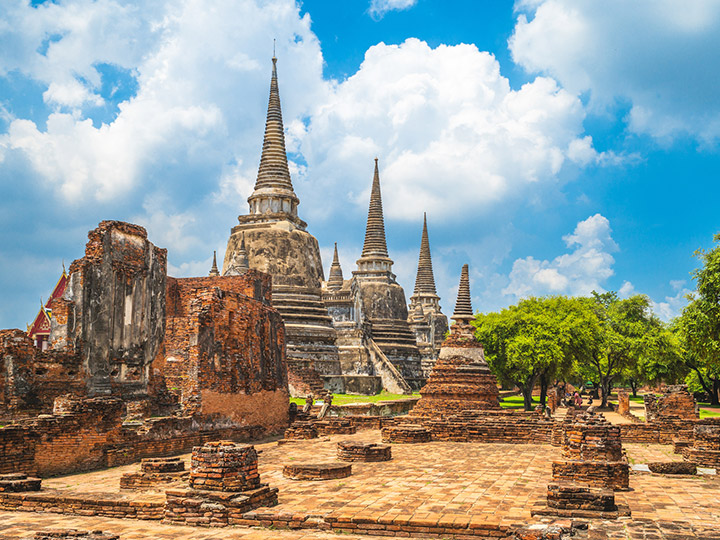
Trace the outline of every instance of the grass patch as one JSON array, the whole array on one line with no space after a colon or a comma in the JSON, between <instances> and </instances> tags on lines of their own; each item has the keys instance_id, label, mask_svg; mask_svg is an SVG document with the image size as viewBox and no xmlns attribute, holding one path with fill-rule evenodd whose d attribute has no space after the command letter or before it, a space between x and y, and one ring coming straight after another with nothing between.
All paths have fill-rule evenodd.
<instances>
[{"instance_id":1,"label":"grass patch","mask_svg":"<svg viewBox=\"0 0 720 540\"><path fill-rule=\"evenodd\" d=\"M504 398L500 401L500 406L504 408L519 409L524 409L524 400L522 395L517 395ZM532 399L532 404L534 405L539 404L539 401L535 399Z\"/></svg>"},{"instance_id":2,"label":"grass patch","mask_svg":"<svg viewBox=\"0 0 720 540\"><path fill-rule=\"evenodd\" d=\"M699 412L700 418L715 417L716 417L720 416L720 412L706 410L701 408Z\"/></svg>"},{"instance_id":3,"label":"grass patch","mask_svg":"<svg viewBox=\"0 0 720 540\"><path fill-rule=\"evenodd\" d=\"M379 394L370 396L364 395L342 394L333 394L333 405L342 405L352 403L374 403L380 401L388 401L412 398L419 398L420 394L416 392L410 395L398 394L394 394L383 391ZM290 402L293 402L300 406L305 404L305 398L290 398Z\"/></svg>"}]
</instances>

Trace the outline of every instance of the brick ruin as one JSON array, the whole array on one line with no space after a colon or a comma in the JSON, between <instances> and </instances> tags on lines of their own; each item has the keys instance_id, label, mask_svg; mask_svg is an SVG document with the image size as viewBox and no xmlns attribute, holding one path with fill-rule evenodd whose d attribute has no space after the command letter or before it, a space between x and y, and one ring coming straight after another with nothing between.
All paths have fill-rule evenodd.
<instances>
[{"instance_id":1,"label":"brick ruin","mask_svg":"<svg viewBox=\"0 0 720 540\"><path fill-rule=\"evenodd\" d=\"M140 458L188 450L194 445L223 437L241 441L286 428L288 419L288 399L284 328L279 313L270 304L271 292L270 277L254 270L238 276L175 279L166 276L166 252L149 242L144 228L123 222L103 221L89 234L84 257L71 263L64 295L53 300L48 350L41 350L20 330L0 330L0 420L8 424L0 429L0 473L20 472L44 476L132 462Z\"/></svg>"},{"instance_id":2,"label":"brick ruin","mask_svg":"<svg viewBox=\"0 0 720 540\"><path fill-rule=\"evenodd\" d=\"M280 315L270 304L270 276L251 270L240 276L177 279L168 277L166 331L160 352L152 365L154 380L151 388L160 406L179 406L180 414L207 417L222 417L243 425L264 425L273 430L283 429L287 424L287 370L284 354L284 329Z\"/></svg>"},{"instance_id":3,"label":"brick ruin","mask_svg":"<svg viewBox=\"0 0 720 540\"><path fill-rule=\"evenodd\" d=\"M304 480L319 481L346 478L352 474L352 465L344 463L309 463L305 464L292 464L283 466L282 474L286 478L294 480Z\"/></svg>"},{"instance_id":4,"label":"brick ruin","mask_svg":"<svg viewBox=\"0 0 720 540\"><path fill-rule=\"evenodd\" d=\"M120 488L140 490L147 489L153 489L170 484L184 481L188 479L190 472L185 470L185 464L179 457L164 457L162 458L145 458L141 460L140 467L140 471L135 473L125 473L120 479Z\"/></svg>"},{"instance_id":5,"label":"brick ruin","mask_svg":"<svg viewBox=\"0 0 720 540\"><path fill-rule=\"evenodd\" d=\"M229 441L216 441L193 449L191 466L190 487L186 489L171 489L166 491L166 500L164 512L164 521L170 523L212 527L236 524L245 512L260 507L276 505L278 490L260 482L260 477L257 467L257 453L253 446L237 444Z\"/></svg>"},{"instance_id":6,"label":"brick ruin","mask_svg":"<svg viewBox=\"0 0 720 540\"><path fill-rule=\"evenodd\" d=\"M455 311L452 317L455 322L451 328L451 333L442 344L438 359L433 368L426 384L420 391L421 399L413 409L410 415L438 419L465 411L500 410L497 378L492 374L484 357L483 345L474 337L474 329L469 322L474 319L470 297L468 265L463 265Z\"/></svg>"},{"instance_id":7,"label":"brick ruin","mask_svg":"<svg viewBox=\"0 0 720 540\"><path fill-rule=\"evenodd\" d=\"M647 422L674 422L695 421L699 419L699 415L694 397L689 391L685 384L668 386L664 394L660 396L652 394L647 394L644 396L645 416Z\"/></svg>"},{"instance_id":8,"label":"brick ruin","mask_svg":"<svg viewBox=\"0 0 720 540\"><path fill-rule=\"evenodd\" d=\"M349 441L342 441L337 443L337 457L340 461L359 462L373 462L388 461L392 459L392 451L390 445L373 443L368 443Z\"/></svg>"},{"instance_id":9,"label":"brick ruin","mask_svg":"<svg viewBox=\"0 0 720 540\"><path fill-rule=\"evenodd\" d=\"M720 418L707 418L702 420L694 426L692 447L689 445L682 450L683 457L687 460L699 466L715 468L720 469Z\"/></svg>"},{"instance_id":10,"label":"brick ruin","mask_svg":"<svg viewBox=\"0 0 720 540\"><path fill-rule=\"evenodd\" d=\"M156 247L147 240L147 232L141 227L124 222L104 221L89 234L84 257L71 263L66 289L62 296L53 300L48 350L38 351L25 333L18 330L0 330L0 344L3 361L3 386L0 393L0 418L51 411L55 397L69 392L86 396L115 395L129 401L147 398L147 387L151 364L157 354L163 337L165 321L166 251Z\"/></svg>"},{"instance_id":11,"label":"brick ruin","mask_svg":"<svg viewBox=\"0 0 720 540\"><path fill-rule=\"evenodd\" d=\"M629 490L629 464L623 451L619 427L609 423L601 413L584 412L570 416L562 425L562 461L553 461L552 466L552 481L548 486L547 499L539 504L533 511L533 515L555 515L567 517L593 517L614 518L620 515L627 515L627 510L617 506L615 502L614 490Z\"/></svg>"}]
</instances>

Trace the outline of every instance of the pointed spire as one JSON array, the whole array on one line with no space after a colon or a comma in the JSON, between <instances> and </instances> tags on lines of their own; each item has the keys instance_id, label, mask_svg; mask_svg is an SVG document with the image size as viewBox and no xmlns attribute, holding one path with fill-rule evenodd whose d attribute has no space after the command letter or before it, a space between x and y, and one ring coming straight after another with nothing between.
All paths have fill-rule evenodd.
<instances>
[{"instance_id":1,"label":"pointed spire","mask_svg":"<svg viewBox=\"0 0 720 540\"><path fill-rule=\"evenodd\" d=\"M378 167L378 158L375 158L375 166L366 228L366 232L363 250L361 256L362 258L371 257L380 257L387 258L388 254L385 233L381 194Z\"/></svg>"},{"instance_id":2,"label":"pointed spire","mask_svg":"<svg viewBox=\"0 0 720 540\"><path fill-rule=\"evenodd\" d=\"M272 61L273 65L265 130L262 151L255 188L252 194L248 199L250 214L289 214L293 221L297 220L297 208L299 200L294 192L290 175L285 145L285 141L277 77L277 58L273 56Z\"/></svg>"},{"instance_id":3,"label":"pointed spire","mask_svg":"<svg viewBox=\"0 0 720 540\"><path fill-rule=\"evenodd\" d=\"M414 294L423 293L437 295L433 272L427 225L426 213L424 213L424 220L416 280Z\"/></svg>"},{"instance_id":4,"label":"pointed spire","mask_svg":"<svg viewBox=\"0 0 720 540\"><path fill-rule=\"evenodd\" d=\"M211 269L208 275L211 277L216 277L220 275L217 265L216 255L216 251L213 251L213 260Z\"/></svg>"},{"instance_id":5,"label":"pointed spire","mask_svg":"<svg viewBox=\"0 0 720 540\"><path fill-rule=\"evenodd\" d=\"M341 289L344 281L341 267L339 261L337 246L337 243L335 243L333 260L330 268L328 281L327 282L327 289L332 291L336 291Z\"/></svg>"},{"instance_id":6,"label":"pointed spire","mask_svg":"<svg viewBox=\"0 0 720 540\"><path fill-rule=\"evenodd\" d=\"M264 187L288 189L292 193L293 189L289 171L286 151L281 106L278 87L277 74L277 58L273 56L272 61L273 65L264 139L260 164L255 189L259 189Z\"/></svg>"},{"instance_id":7,"label":"pointed spire","mask_svg":"<svg viewBox=\"0 0 720 540\"><path fill-rule=\"evenodd\" d=\"M451 318L459 324L469 324L470 321L474 319L473 308L472 310L469 282L468 264L464 264L462 269L457 299L454 312Z\"/></svg>"}]
</instances>

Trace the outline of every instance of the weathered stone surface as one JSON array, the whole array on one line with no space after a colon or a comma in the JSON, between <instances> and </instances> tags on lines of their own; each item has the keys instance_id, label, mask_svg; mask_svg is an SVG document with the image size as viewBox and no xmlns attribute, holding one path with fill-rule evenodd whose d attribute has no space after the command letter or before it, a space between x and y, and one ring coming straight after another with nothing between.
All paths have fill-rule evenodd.
<instances>
[{"instance_id":1,"label":"weathered stone surface","mask_svg":"<svg viewBox=\"0 0 720 540\"><path fill-rule=\"evenodd\" d=\"M695 475L697 472L697 467L695 463L683 462L651 462L647 464L651 472L660 474L681 475Z\"/></svg>"},{"instance_id":2,"label":"weathered stone surface","mask_svg":"<svg viewBox=\"0 0 720 540\"><path fill-rule=\"evenodd\" d=\"M283 468L283 476L293 480L328 480L349 477L352 473L352 465L343 463L307 463L305 464L297 464L285 465Z\"/></svg>"},{"instance_id":3,"label":"weathered stone surface","mask_svg":"<svg viewBox=\"0 0 720 540\"><path fill-rule=\"evenodd\" d=\"M74 349L82 358L87 370L88 395L116 394L126 398L146 395L150 364L157 354L163 337L165 321L166 250L158 248L148 241L145 229L136 225L115 221L102 221L98 227L89 233L84 257L73 262L69 270L69 281L62 300L70 303L67 319L54 316L52 321L51 346L54 350Z\"/></svg>"},{"instance_id":4,"label":"weathered stone surface","mask_svg":"<svg viewBox=\"0 0 720 540\"><path fill-rule=\"evenodd\" d=\"M342 441L337 443L337 456L339 460L353 462L357 461L362 462L373 462L388 461L392 459L391 446L384 444L356 442L354 441Z\"/></svg>"}]
</instances>

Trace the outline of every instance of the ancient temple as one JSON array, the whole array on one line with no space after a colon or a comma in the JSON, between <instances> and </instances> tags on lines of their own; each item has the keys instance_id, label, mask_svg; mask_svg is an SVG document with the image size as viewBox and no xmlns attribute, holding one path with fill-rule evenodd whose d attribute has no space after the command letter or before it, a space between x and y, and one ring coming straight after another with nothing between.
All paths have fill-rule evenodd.
<instances>
[{"instance_id":1,"label":"ancient temple","mask_svg":"<svg viewBox=\"0 0 720 540\"><path fill-rule=\"evenodd\" d=\"M420 390L421 398L410 414L416 416L436 418L460 413L469 410L473 411L493 409L500 410L499 395L496 377L492 374L484 357L483 345L474 337L474 328L469 323L474 319L469 286L468 264L464 264L462 270L457 299L452 319L455 321L450 330L450 334L442 345L439 357L429 377L426 385Z\"/></svg>"},{"instance_id":2,"label":"ancient temple","mask_svg":"<svg viewBox=\"0 0 720 540\"><path fill-rule=\"evenodd\" d=\"M423 376L428 376L439 355L441 344L448 329L447 317L442 313L439 303L440 298L437 294L433 271L427 225L427 217L425 213L414 293L410 299L408 323L416 336L418 348L421 355Z\"/></svg>"},{"instance_id":3,"label":"ancient temple","mask_svg":"<svg viewBox=\"0 0 720 540\"><path fill-rule=\"evenodd\" d=\"M68 276L63 264L62 273L46 302L43 304L41 300L40 309L32 323L27 326L27 332L28 336L36 347L42 350L46 350L49 345L49 338L51 331L52 306L53 300L62 297L67 285Z\"/></svg>"},{"instance_id":4,"label":"ancient temple","mask_svg":"<svg viewBox=\"0 0 720 540\"><path fill-rule=\"evenodd\" d=\"M248 199L249 213L238 217L239 224L232 228L223 263L222 275L238 275L250 268L270 274L272 278L272 304L281 314L285 325L288 366L291 378L294 371L306 369L322 374L339 374L340 370L335 330L321 297L321 286L324 276L317 239L306 231L307 224L298 217L299 200L294 191L288 166L277 77L277 60L274 56L265 131L259 168L254 191Z\"/></svg>"}]
</instances>

